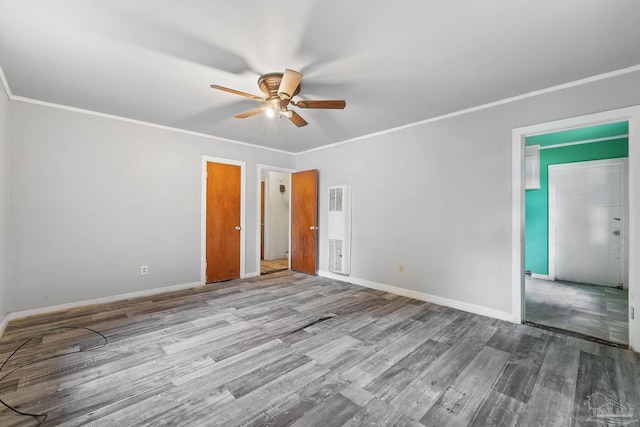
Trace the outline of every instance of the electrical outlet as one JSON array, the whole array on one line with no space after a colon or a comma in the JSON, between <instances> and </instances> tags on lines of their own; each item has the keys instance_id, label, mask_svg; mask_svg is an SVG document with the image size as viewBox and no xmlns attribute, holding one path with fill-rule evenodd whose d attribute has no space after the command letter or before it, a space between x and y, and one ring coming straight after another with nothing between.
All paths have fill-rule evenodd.
<instances>
[{"instance_id":1,"label":"electrical outlet","mask_svg":"<svg viewBox=\"0 0 640 427\"><path fill-rule=\"evenodd\" d=\"M402 264L398 264L398 272L399 274L403 274L404 272L404 265Z\"/></svg>"},{"instance_id":2,"label":"electrical outlet","mask_svg":"<svg viewBox=\"0 0 640 427\"><path fill-rule=\"evenodd\" d=\"M144 266L141 266L140 270L140 274L143 275L149 274L148 273L148 266L146 265L142 265Z\"/></svg>"}]
</instances>

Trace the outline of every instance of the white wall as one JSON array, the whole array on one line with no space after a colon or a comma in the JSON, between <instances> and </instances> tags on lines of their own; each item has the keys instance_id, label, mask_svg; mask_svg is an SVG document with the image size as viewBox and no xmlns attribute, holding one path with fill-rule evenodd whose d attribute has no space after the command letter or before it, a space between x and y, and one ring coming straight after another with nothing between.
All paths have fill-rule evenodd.
<instances>
[{"instance_id":1,"label":"white wall","mask_svg":"<svg viewBox=\"0 0 640 427\"><path fill-rule=\"evenodd\" d=\"M257 163L292 168L295 159L291 155L143 125L22 102L11 102L9 109L9 129L11 194L9 243L12 248L9 259L9 280L11 285L7 290L8 312L16 312L200 281L201 253L201 176L203 155L247 161L247 201L257 200ZM257 265L256 230L258 212L254 203L247 203L245 255L247 268ZM149 275L140 276L140 265L149 265Z\"/></svg>"},{"instance_id":2,"label":"white wall","mask_svg":"<svg viewBox=\"0 0 640 427\"><path fill-rule=\"evenodd\" d=\"M298 170L317 168L320 172L320 220L319 267L321 271L328 271L327 242L327 188L332 185L352 184L352 270L350 281L394 286L410 291L474 306L490 314L510 318L512 311L512 243L511 239L512 185L512 128L617 108L640 104L640 71L461 115L414 126L299 155L296 164ZM404 274L398 274L398 264L404 264Z\"/></svg>"},{"instance_id":3,"label":"white wall","mask_svg":"<svg viewBox=\"0 0 640 427\"><path fill-rule=\"evenodd\" d=\"M265 183L265 250L264 257L268 260L279 259L284 258L288 250L289 238L289 214L290 174L272 171L268 171ZM285 185L285 193L280 193L280 185Z\"/></svg>"},{"instance_id":4,"label":"white wall","mask_svg":"<svg viewBox=\"0 0 640 427\"><path fill-rule=\"evenodd\" d=\"M0 84L0 334L1 332L3 323L7 313L6 292L8 285L7 259L9 247L7 241L8 217L8 149L7 134L8 122L7 113L9 101L2 84Z\"/></svg>"}]
</instances>

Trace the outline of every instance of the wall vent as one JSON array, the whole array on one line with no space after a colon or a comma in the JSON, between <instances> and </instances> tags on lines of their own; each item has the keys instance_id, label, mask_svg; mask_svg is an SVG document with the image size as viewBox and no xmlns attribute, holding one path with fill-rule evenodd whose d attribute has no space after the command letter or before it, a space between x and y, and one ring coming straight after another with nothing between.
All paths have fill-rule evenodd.
<instances>
[{"instance_id":1,"label":"wall vent","mask_svg":"<svg viewBox=\"0 0 640 427\"><path fill-rule=\"evenodd\" d=\"M329 271L346 275L350 274L350 255L351 225L350 197L348 185L329 187L328 237L329 243Z\"/></svg>"}]
</instances>

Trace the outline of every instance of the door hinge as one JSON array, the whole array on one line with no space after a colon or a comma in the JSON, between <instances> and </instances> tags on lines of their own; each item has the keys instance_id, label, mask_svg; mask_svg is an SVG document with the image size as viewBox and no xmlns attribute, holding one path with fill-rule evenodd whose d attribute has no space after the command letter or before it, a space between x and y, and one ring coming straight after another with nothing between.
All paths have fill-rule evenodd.
<instances>
[{"instance_id":1,"label":"door hinge","mask_svg":"<svg viewBox=\"0 0 640 427\"><path fill-rule=\"evenodd\" d=\"M631 320L634 320L634 307L631 307L630 310L630 316Z\"/></svg>"}]
</instances>

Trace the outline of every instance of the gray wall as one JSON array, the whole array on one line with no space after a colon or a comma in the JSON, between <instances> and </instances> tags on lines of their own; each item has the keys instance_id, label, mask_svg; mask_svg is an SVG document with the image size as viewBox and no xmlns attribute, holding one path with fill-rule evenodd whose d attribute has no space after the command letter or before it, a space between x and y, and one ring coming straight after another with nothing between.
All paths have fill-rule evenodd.
<instances>
[{"instance_id":1,"label":"gray wall","mask_svg":"<svg viewBox=\"0 0 640 427\"><path fill-rule=\"evenodd\" d=\"M352 184L352 277L402 288L511 313L511 129L517 127L640 104L640 72L379 135L295 157L285 154L136 124L10 100L8 109L11 200L9 207L9 239L0 249L9 255L9 277L0 286L6 288L7 313L200 281L200 239L201 155L247 161L246 271L251 274L257 262L257 163L287 168L320 169L320 269L327 271L327 190L331 185ZM0 214L6 217L6 197L0 198ZM140 276L139 267L149 265L150 275ZM1 111L7 101L0 96L0 125L4 124ZM404 264L405 274L397 274L397 264Z\"/></svg>"},{"instance_id":2,"label":"gray wall","mask_svg":"<svg viewBox=\"0 0 640 427\"><path fill-rule=\"evenodd\" d=\"M290 168L295 164L292 155L97 116L13 101L9 105L9 141L11 186L9 280L11 285L7 290L8 312L14 312L200 281L201 235L201 164L203 155L247 161L246 259L247 273L254 273L256 264L257 184L257 163ZM140 265L149 265L149 275L140 276Z\"/></svg>"},{"instance_id":3,"label":"gray wall","mask_svg":"<svg viewBox=\"0 0 640 427\"><path fill-rule=\"evenodd\" d=\"M640 104L640 72L637 72L454 117L411 127L325 149L298 155L297 170L319 168L320 184L320 270L328 271L327 216L327 190L331 185L352 184L352 278L394 286L511 313L512 283L511 219L512 205L512 128ZM404 274L398 274L398 264L404 264Z\"/></svg>"},{"instance_id":4,"label":"gray wall","mask_svg":"<svg viewBox=\"0 0 640 427\"><path fill-rule=\"evenodd\" d=\"M7 113L9 101L2 85L0 83L0 325L3 321L7 313L7 305L6 296L8 284L7 260L8 252L7 236L8 224L8 144L7 132L8 122Z\"/></svg>"}]
</instances>

